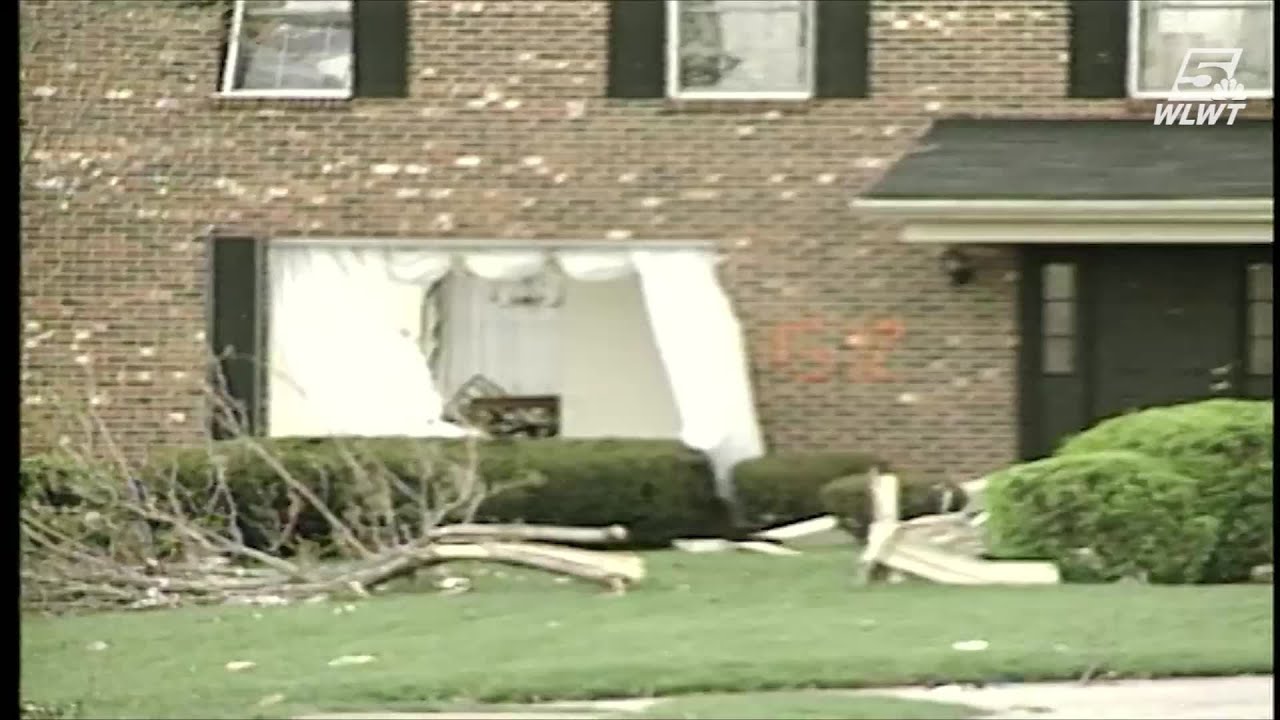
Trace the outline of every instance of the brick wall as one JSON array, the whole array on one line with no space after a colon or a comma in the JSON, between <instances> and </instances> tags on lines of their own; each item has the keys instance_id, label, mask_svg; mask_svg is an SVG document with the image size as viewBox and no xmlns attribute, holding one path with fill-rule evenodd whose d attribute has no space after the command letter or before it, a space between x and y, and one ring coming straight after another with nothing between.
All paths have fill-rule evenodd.
<instances>
[{"instance_id":1,"label":"brick wall","mask_svg":"<svg viewBox=\"0 0 1280 720\"><path fill-rule=\"evenodd\" d=\"M881 1L873 8L872 99L779 103L625 101L604 99L607 7L597 0L413 1L411 98L344 102L224 100L213 97L223 33L221 7L208 3L28 0L22 4L22 215L25 426L44 429L57 387L94 397L117 438L131 447L201 438L201 405L195 385L205 313L205 234L210 227L236 228L266 237L292 235L530 239L696 239L717 241L728 255L724 273L746 328L766 437L773 447L854 447L883 452L909 470L965 477L1011 460L1015 453L1016 264L1007 250L981 253L975 283L954 289L939 270L935 250L900 244L893 226L860 219L847 203L906 151L934 117L974 113L1024 117L1150 117L1149 103L1066 100L1067 14L1066 1ZM821 321L784 364L775 355L779 324ZM815 339L834 354L838 371L824 378L823 363L800 358ZM856 372L870 344L884 349L883 372ZM850 334L861 335L862 349L836 347Z\"/></svg>"}]
</instances>

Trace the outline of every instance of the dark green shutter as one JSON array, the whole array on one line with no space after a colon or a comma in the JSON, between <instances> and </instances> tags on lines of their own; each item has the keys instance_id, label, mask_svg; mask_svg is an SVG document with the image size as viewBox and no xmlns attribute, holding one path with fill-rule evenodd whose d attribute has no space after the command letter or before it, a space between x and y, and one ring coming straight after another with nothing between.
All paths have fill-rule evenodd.
<instances>
[{"instance_id":1,"label":"dark green shutter","mask_svg":"<svg viewBox=\"0 0 1280 720\"><path fill-rule=\"evenodd\" d=\"M210 305L208 337L213 351L217 357L228 400L238 407L247 432L255 434L263 429L262 405L265 352L265 330L263 292L265 277L265 244L258 239L238 237L215 237L210 239ZM220 412L214 411L211 418L213 436L219 439L232 436L232 429L218 419Z\"/></svg>"},{"instance_id":2,"label":"dark green shutter","mask_svg":"<svg viewBox=\"0 0 1280 720\"><path fill-rule=\"evenodd\" d=\"M1123 98L1127 96L1126 82L1129 36L1129 3L1123 0L1073 0L1070 4L1070 39L1069 98Z\"/></svg>"},{"instance_id":3,"label":"dark green shutter","mask_svg":"<svg viewBox=\"0 0 1280 720\"><path fill-rule=\"evenodd\" d=\"M409 12L407 0L357 0L353 3L354 49L354 95L358 97L408 97L409 30Z\"/></svg>"},{"instance_id":4,"label":"dark green shutter","mask_svg":"<svg viewBox=\"0 0 1280 720\"><path fill-rule=\"evenodd\" d=\"M610 10L608 34L608 65L607 96L615 98L665 98L666 70L666 4L664 0L610 0Z\"/></svg>"},{"instance_id":5,"label":"dark green shutter","mask_svg":"<svg viewBox=\"0 0 1280 720\"><path fill-rule=\"evenodd\" d=\"M223 7L222 18L222 26L221 40L218 52L218 70L215 88L215 92L221 92L225 78L234 15L234 3L228 3Z\"/></svg>"},{"instance_id":6,"label":"dark green shutter","mask_svg":"<svg viewBox=\"0 0 1280 720\"><path fill-rule=\"evenodd\" d=\"M870 0L817 0L816 5L816 39L815 96L828 98L864 98L869 96L870 16Z\"/></svg>"}]
</instances>

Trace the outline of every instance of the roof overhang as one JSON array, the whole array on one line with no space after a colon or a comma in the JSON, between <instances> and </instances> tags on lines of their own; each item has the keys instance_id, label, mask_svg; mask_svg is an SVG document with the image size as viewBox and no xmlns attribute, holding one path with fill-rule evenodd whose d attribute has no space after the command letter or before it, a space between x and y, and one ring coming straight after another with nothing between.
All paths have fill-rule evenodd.
<instances>
[{"instance_id":1,"label":"roof overhang","mask_svg":"<svg viewBox=\"0 0 1280 720\"><path fill-rule=\"evenodd\" d=\"M1273 199L1137 200L1055 200L858 198L849 205L865 217L903 222L902 241L916 243L981 244L1069 243L1088 244L1260 244L1273 242Z\"/></svg>"}]
</instances>

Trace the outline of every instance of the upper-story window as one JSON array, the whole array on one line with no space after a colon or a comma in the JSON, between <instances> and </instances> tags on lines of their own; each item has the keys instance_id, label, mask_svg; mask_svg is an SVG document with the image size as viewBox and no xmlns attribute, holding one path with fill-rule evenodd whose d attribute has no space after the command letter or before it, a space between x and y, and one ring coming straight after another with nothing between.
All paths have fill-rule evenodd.
<instances>
[{"instance_id":1,"label":"upper-story window","mask_svg":"<svg viewBox=\"0 0 1280 720\"><path fill-rule=\"evenodd\" d=\"M815 37L814 33L815 15L814 0L667 0L667 93L670 97L708 99L803 99L814 96Z\"/></svg>"},{"instance_id":2,"label":"upper-story window","mask_svg":"<svg viewBox=\"0 0 1280 720\"><path fill-rule=\"evenodd\" d=\"M1218 99L1269 98L1273 96L1274 0L1132 0L1130 9L1129 95L1140 98L1168 98L1175 85L1185 99ZM1224 96L1222 91L1234 91Z\"/></svg>"},{"instance_id":3,"label":"upper-story window","mask_svg":"<svg viewBox=\"0 0 1280 720\"><path fill-rule=\"evenodd\" d=\"M228 95L259 97L345 98L351 96L353 81L353 0L235 0L221 91Z\"/></svg>"}]
</instances>

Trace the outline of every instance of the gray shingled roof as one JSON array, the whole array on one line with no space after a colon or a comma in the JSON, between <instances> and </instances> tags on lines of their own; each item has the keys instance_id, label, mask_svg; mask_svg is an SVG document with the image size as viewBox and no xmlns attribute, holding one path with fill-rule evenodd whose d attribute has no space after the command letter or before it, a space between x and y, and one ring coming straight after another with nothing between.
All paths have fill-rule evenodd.
<instances>
[{"instance_id":1,"label":"gray shingled roof","mask_svg":"<svg viewBox=\"0 0 1280 720\"><path fill-rule=\"evenodd\" d=\"M1069 120L950 119L937 121L917 145L917 151L902 158L864 197L875 199L946 198L975 199L1127 199L1273 198L1272 121L1236 121L1233 125L1199 126L1155 126L1151 121Z\"/></svg>"}]
</instances>

